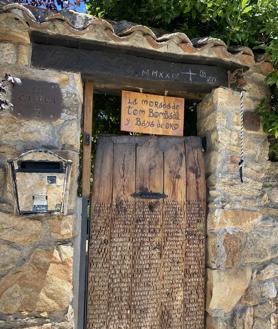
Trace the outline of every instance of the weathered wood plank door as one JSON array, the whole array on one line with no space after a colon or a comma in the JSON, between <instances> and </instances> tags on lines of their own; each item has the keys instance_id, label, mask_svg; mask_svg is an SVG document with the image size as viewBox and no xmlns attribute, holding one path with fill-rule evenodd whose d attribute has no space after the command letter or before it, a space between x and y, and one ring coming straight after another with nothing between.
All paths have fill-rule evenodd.
<instances>
[{"instance_id":1,"label":"weathered wood plank door","mask_svg":"<svg viewBox=\"0 0 278 329\"><path fill-rule=\"evenodd\" d=\"M91 232L89 251L89 267L87 329L177 329L204 329L205 269L205 184L203 156L200 139L196 137L177 138L167 137L148 137L123 136L119 137L103 137L98 140L92 201Z\"/></svg>"}]
</instances>

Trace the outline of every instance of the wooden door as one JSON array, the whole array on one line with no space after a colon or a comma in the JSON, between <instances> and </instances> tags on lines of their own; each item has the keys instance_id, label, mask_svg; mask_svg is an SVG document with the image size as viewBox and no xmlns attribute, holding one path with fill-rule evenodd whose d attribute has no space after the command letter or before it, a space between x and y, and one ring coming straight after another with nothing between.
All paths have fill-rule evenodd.
<instances>
[{"instance_id":1,"label":"wooden door","mask_svg":"<svg viewBox=\"0 0 278 329\"><path fill-rule=\"evenodd\" d=\"M189 329L204 329L205 273L205 187L204 164L200 138L196 137L177 138L169 137L122 136L120 137L103 137L98 140L92 199L91 230L89 249L89 267L87 329L168 329L172 328Z\"/></svg>"}]
</instances>

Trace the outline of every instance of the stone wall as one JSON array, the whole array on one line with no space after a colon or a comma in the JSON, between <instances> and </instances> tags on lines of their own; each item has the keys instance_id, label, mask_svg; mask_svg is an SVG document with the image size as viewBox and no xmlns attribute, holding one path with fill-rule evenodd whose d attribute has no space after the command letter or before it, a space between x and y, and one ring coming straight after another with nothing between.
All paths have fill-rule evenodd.
<instances>
[{"instance_id":1,"label":"stone wall","mask_svg":"<svg viewBox=\"0 0 278 329\"><path fill-rule=\"evenodd\" d=\"M6 72L21 77L58 83L62 94L62 113L58 120L50 121L22 119L9 110L0 112L0 328L60 329L73 327L73 296L78 297L73 288L73 251L79 220L76 214L76 203L79 153L80 122L83 90L80 74L35 69L30 66L31 46L29 33L32 28L53 34L58 33L85 38L83 32L79 34L61 19L51 19L41 24L29 21L20 9L14 8L13 13L7 12L0 17L0 79ZM277 301L278 253L277 243L278 235L277 223L278 193L278 164L268 162L268 142L253 112L260 99L270 94L264 83L265 76L260 73L262 69L269 70L268 66L256 67L253 57L244 52L236 59L254 67L246 75L247 83L244 100L245 114L245 143L244 184L240 183L238 171L240 119L239 108L239 93L229 89L217 88L201 102L198 111L199 135L207 137L206 169L208 190L208 242L207 271L208 275L207 294L207 329L273 329L277 327L276 305ZM11 178L8 174L7 160L15 158L26 150L45 148L73 161L68 212L66 216L48 215L16 216L11 184ZM109 36L109 42L120 42L118 37L112 34L106 23L97 20L87 28L87 38L101 41ZM151 47L144 38L149 35L137 31L133 38L122 38L122 44L128 45L140 38L140 47ZM224 43L213 41L217 43L205 46L202 51L203 56L216 56ZM172 41L170 49L179 53L179 45ZM152 42L161 51L166 51L163 47L169 48L166 41L162 46ZM231 55L224 48L225 59L231 59ZM193 49L183 44L184 48Z\"/></svg>"},{"instance_id":2,"label":"stone wall","mask_svg":"<svg viewBox=\"0 0 278 329\"><path fill-rule=\"evenodd\" d=\"M217 88L201 102L198 109L198 134L207 137L208 147L206 155L206 171L208 190L208 213L207 230L208 234L207 277L207 329L277 329L277 298L278 272L277 249L278 233L277 221L278 217L278 194L277 163L268 162L268 144L267 137L258 123L254 110L260 99L269 96L269 92L264 83L265 76L250 70L246 75L247 84L244 99L245 119L244 138L244 182L240 183L238 168L240 149L240 93L229 89Z\"/></svg>"},{"instance_id":3,"label":"stone wall","mask_svg":"<svg viewBox=\"0 0 278 329\"><path fill-rule=\"evenodd\" d=\"M31 47L26 24L8 15L0 23L0 78L9 73L18 77L50 82L59 84L62 95L62 112L59 118L53 121L48 121L18 118L12 110L0 111L0 328L71 328L73 321L72 301L73 297L73 241L75 234L74 228L77 224L76 206L80 140L80 123L82 104L82 82L79 74L33 69L30 64ZM71 182L68 209L68 215L42 215L16 216L14 208L14 199L11 186L11 178L8 173L7 160L15 158L25 151L42 148L47 149L67 159L72 160Z\"/></svg>"}]
</instances>

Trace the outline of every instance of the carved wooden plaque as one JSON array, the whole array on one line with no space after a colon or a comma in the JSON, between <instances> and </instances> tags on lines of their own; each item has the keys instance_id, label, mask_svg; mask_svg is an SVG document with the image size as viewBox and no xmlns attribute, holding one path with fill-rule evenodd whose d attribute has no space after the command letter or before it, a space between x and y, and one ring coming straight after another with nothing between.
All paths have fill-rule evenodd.
<instances>
[{"instance_id":1,"label":"carved wooden plaque","mask_svg":"<svg viewBox=\"0 0 278 329\"><path fill-rule=\"evenodd\" d=\"M204 329L205 281L205 212L206 206L205 195L206 191L203 155L199 138L128 136L121 137L102 137L98 142L95 169L92 202L91 232L89 248L89 259L87 329L143 329L181 329Z\"/></svg>"},{"instance_id":2,"label":"carved wooden plaque","mask_svg":"<svg viewBox=\"0 0 278 329\"><path fill-rule=\"evenodd\" d=\"M12 102L14 106L14 114L19 117L32 119L37 120L48 120L50 121L58 119L60 117L62 109L62 96L60 88L58 84L49 82L29 79L25 78L21 78L23 84L19 85L15 85L12 90Z\"/></svg>"},{"instance_id":3,"label":"carved wooden plaque","mask_svg":"<svg viewBox=\"0 0 278 329\"><path fill-rule=\"evenodd\" d=\"M141 93L126 91L122 91L121 123L121 130L124 131L148 134L179 136L183 136L184 116L184 99L180 98Z\"/></svg>"}]
</instances>

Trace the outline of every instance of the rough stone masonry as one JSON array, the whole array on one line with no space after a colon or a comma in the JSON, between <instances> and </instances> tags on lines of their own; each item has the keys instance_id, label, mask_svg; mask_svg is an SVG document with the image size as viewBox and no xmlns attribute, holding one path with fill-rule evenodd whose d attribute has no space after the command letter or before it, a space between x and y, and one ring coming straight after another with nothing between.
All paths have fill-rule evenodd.
<instances>
[{"instance_id":1,"label":"rough stone masonry","mask_svg":"<svg viewBox=\"0 0 278 329\"><path fill-rule=\"evenodd\" d=\"M277 304L278 266L277 259L278 251L277 244L278 238L277 215L277 188L278 184L277 175L278 165L268 161L268 144L266 136L260 128L245 125L244 152L245 156L244 169L244 183L239 182L238 167L240 150L239 143L240 117L239 93L228 89L217 88L200 103L198 110L198 118L199 134L207 136L208 144L208 150L206 154L206 163L208 192L207 245L208 250L207 265L207 314L207 328L212 329L236 328L269 329L277 329ZM260 100L268 94L264 81L263 75L250 71L246 76L247 83L244 104L245 111L253 111Z\"/></svg>"},{"instance_id":2,"label":"rough stone masonry","mask_svg":"<svg viewBox=\"0 0 278 329\"><path fill-rule=\"evenodd\" d=\"M264 82L265 74L270 68L267 62L256 63L250 50L245 49L234 55L230 54L221 40L210 40L201 50L193 47L187 37L181 34L166 36L159 43L147 27L132 27L121 37L114 34L108 22L91 18L85 15L64 18L52 16L47 22L37 23L30 12L22 7L12 5L0 13L0 77L7 73L20 77L59 84L62 95L62 108L60 117L50 121L21 118L9 110L0 112L0 328L58 329L73 328L76 315L73 308L76 291L73 287L74 242L80 225L80 219L77 215L77 179L79 170L80 124L83 92L81 74L33 68L31 64L32 45L30 39L30 30L42 30L46 33L93 39L103 42L127 45L177 54L189 53L193 55L201 51L203 56L234 60L249 66L244 104L245 112L252 113L260 100L270 94ZM244 184L238 178L240 116L239 111L239 93L227 88L217 88L204 98L198 108L198 135L207 137L206 170L208 197L207 236L207 329L277 329L278 245L278 164L268 161L268 142L262 128L245 123L244 163ZM13 159L30 149L46 148L73 162L68 210L68 215L32 215L22 217L15 215L11 181L6 160Z\"/></svg>"},{"instance_id":3,"label":"rough stone masonry","mask_svg":"<svg viewBox=\"0 0 278 329\"><path fill-rule=\"evenodd\" d=\"M76 230L77 220L76 211L77 189L77 180L79 172L80 124L83 94L81 78L79 74L33 69L30 62L31 44L26 25L13 14L2 14L0 21L0 77L8 73L18 77L58 84L62 95L62 106L60 118L51 121L19 117L12 111L8 110L0 112L0 281L0 328L71 328L73 324L73 309L72 305L73 295L73 241ZM71 183L67 215L33 215L21 217L14 214L14 202L11 181L8 170L7 160L16 158L22 153L34 149L48 149L64 158L72 161Z\"/></svg>"}]
</instances>

